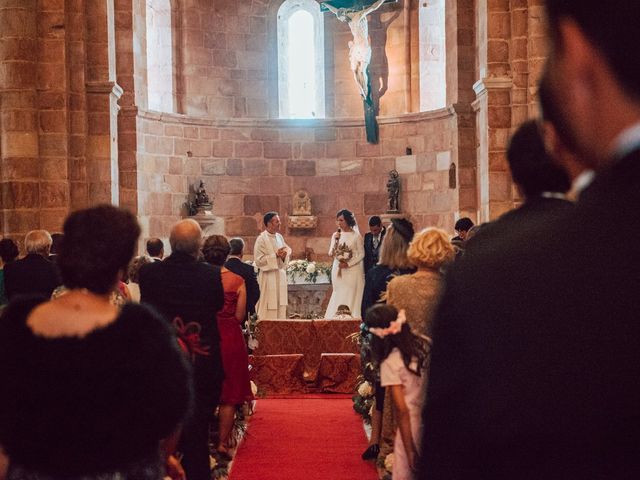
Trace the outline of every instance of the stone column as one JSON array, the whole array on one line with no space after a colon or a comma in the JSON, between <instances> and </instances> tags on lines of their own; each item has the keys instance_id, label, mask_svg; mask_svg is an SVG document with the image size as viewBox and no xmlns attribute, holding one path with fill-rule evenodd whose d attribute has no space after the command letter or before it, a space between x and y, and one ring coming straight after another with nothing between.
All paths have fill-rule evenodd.
<instances>
[{"instance_id":1,"label":"stone column","mask_svg":"<svg viewBox=\"0 0 640 480\"><path fill-rule=\"evenodd\" d=\"M513 207L512 183L505 156L506 149L512 126L512 89L513 85L512 70L510 61L511 13L509 0L497 0L493 1L479 0L477 6L477 16L479 51L479 79L473 87L476 94L477 126L479 140L478 161L479 222L492 220Z\"/></svg>"},{"instance_id":2,"label":"stone column","mask_svg":"<svg viewBox=\"0 0 640 480\"><path fill-rule=\"evenodd\" d=\"M0 90L2 99L0 125L0 221L2 234L18 238L28 231L40 227L39 152L37 97L37 4L36 0L20 0L22 1L4 2L0 5Z\"/></svg>"},{"instance_id":3,"label":"stone column","mask_svg":"<svg viewBox=\"0 0 640 480\"><path fill-rule=\"evenodd\" d=\"M87 148L88 197L89 204L108 203L119 204L119 180L117 139L118 101L123 92L116 82L114 0L86 0L85 11L87 22L87 82L86 86L88 119Z\"/></svg>"}]
</instances>

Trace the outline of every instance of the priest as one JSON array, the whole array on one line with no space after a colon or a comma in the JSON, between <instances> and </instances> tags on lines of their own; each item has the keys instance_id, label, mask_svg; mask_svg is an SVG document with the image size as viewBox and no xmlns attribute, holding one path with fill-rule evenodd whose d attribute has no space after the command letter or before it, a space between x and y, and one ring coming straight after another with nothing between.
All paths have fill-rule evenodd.
<instances>
[{"instance_id":1,"label":"priest","mask_svg":"<svg viewBox=\"0 0 640 480\"><path fill-rule=\"evenodd\" d=\"M266 228L257 238L254 248L254 259L256 267L259 268L258 281L261 294L256 308L259 320L270 319L286 319L286 309L288 302L287 277L286 270L291 254L291 249L285 242L283 237L279 232L281 222L277 212L269 212L264 215L264 224Z\"/></svg>"}]
</instances>

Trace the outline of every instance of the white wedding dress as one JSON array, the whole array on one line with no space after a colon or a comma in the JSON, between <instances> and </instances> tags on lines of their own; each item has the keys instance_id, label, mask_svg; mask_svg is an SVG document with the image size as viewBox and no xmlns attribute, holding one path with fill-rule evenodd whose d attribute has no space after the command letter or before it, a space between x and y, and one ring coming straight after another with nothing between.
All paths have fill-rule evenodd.
<instances>
[{"instance_id":1,"label":"white wedding dress","mask_svg":"<svg viewBox=\"0 0 640 480\"><path fill-rule=\"evenodd\" d=\"M364 254L364 245L362 236L356 231L342 232L339 241L340 245L345 244L352 250L352 258L348 261L349 267L342 269L340 275L339 263L338 259L334 258L331 275L333 290L327 309L325 313L325 318L330 319L335 318L339 306L344 305L348 306L351 312L352 318L361 318L361 305L364 287L364 268L363 264ZM329 255L333 257L336 244L336 233L334 233L331 240Z\"/></svg>"}]
</instances>

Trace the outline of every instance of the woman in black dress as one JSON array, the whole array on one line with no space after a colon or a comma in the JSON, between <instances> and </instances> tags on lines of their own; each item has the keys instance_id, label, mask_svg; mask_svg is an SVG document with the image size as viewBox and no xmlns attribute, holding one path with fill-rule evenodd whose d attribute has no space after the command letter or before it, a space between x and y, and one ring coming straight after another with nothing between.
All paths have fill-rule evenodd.
<instances>
[{"instance_id":1,"label":"woman in black dress","mask_svg":"<svg viewBox=\"0 0 640 480\"><path fill-rule=\"evenodd\" d=\"M109 301L110 293L118 281L119 272L126 268L133 254L140 230L135 217L128 212L111 206L102 206L70 214L64 225L64 242L57 262L69 293L56 299L26 298L10 303L0 319L0 378L6 393L0 396L0 440L10 459L7 480L101 479L161 480L165 473L164 440L175 435L190 402L190 370L171 330L156 313L141 305L129 304L119 307Z\"/></svg>"}]
</instances>

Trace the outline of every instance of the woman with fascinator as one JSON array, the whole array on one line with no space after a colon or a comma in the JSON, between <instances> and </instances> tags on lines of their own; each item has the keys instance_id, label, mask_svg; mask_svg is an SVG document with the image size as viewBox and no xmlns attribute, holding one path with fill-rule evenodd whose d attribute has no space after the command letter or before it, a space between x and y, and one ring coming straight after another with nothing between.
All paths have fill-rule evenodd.
<instances>
[{"instance_id":1,"label":"woman with fascinator","mask_svg":"<svg viewBox=\"0 0 640 480\"><path fill-rule=\"evenodd\" d=\"M424 336L413 333L407 322L405 311L386 304L377 304L366 312L365 323L372 336L372 353L374 358L380 365L381 384L390 390L398 427L395 437L394 445L393 480L414 480L419 452L422 426L421 415L424 396L424 385L430 340Z\"/></svg>"},{"instance_id":2,"label":"woman with fascinator","mask_svg":"<svg viewBox=\"0 0 640 480\"><path fill-rule=\"evenodd\" d=\"M328 254L334 258L331 276L332 280L333 290L324 318L334 318L338 309L342 305L348 306L353 318L361 318L361 306L364 287L364 268L363 264L364 254L364 243L359 231L354 215L351 211L345 209L338 211L336 216L337 230L332 236Z\"/></svg>"}]
</instances>

